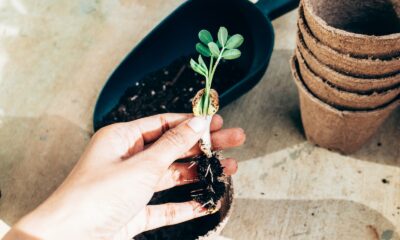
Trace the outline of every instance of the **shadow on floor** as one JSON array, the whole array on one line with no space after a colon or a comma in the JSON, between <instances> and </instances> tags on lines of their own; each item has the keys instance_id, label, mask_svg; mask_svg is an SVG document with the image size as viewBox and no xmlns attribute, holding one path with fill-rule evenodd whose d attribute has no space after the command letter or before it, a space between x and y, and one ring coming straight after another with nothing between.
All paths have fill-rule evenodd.
<instances>
[{"instance_id":1,"label":"shadow on floor","mask_svg":"<svg viewBox=\"0 0 400 240\"><path fill-rule=\"evenodd\" d=\"M79 158L90 138L90 134L62 117L45 115L39 118L27 118L7 117L1 118L0 131L1 138L0 141L0 167L1 171L0 178L0 188L1 192L0 207L0 218L5 222L10 225L37 206L51 194L67 175Z\"/></svg>"},{"instance_id":2,"label":"shadow on floor","mask_svg":"<svg viewBox=\"0 0 400 240\"><path fill-rule=\"evenodd\" d=\"M262 80L249 92L239 100L228 106L221 111L221 114L224 118L224 125L229 127L238 126L242 127L246 132L247 138L245 146L240 149L231 151L228 153L242 160L258 157L290 147L306 141L303 134L299 108L297 91L295 86L291 79L291 75L288 62L293 53L293 50L275 50L266 74Z\"/></svg>"}]
</instances>

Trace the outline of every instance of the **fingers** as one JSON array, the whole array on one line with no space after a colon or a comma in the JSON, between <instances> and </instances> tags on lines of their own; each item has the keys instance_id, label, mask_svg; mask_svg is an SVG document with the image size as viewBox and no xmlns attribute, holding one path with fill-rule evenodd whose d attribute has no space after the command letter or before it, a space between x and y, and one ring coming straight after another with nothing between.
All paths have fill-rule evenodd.
<instances>
[{"instance_id":1,"label":"fingers","mask_svg":"<svg viewBox=\"0 0 400 240\"><path fill-rule=\"evenodd\" d=\"M97 139L103 141L105 145L114 146L115 157L126 159L143 150L146 144L153 142L159 138L162 134L170 129L175 127L184 121L194 116L191 114L179 114L169 113L167 114L161 114L129 122L110 125L102 129L96 133ZM221 116L215 115L212 120L210 127L211 131L216 131L222 128L223 120ZM116 144L110 144L110 142L114 142Z\"/></svg>"},{"instance_id":2,"label":"fingers","mask_svg":"<svg viewBox=\"0 0 400 240\"><path fill-rule=\"evenodd\" d=\"M191 114L189 114L165 113L167 114L161 114L148 117L137 120L131 122L127 122L126 125L131 128L138 128L142 135L145 144L152 142L156 140L168 130L177 126L184 121L189 119L194 116ZM211 130L214 131L218 130L222 128L223 122L222 117L218 115L215 115L212 120L211 126Z\"/></svg>"},{"instance_id":3,"label":"fingers","mask_svg":"<svg viewBox=\"0 0 400 240\"><path fill-rule=\"evenodd\" d=\"M194 201L188 201L190 202L176 203L169 203L158 205L150 205L146 206L144 210L128 223L126 228L128 232L131 237L141 232L147 231L161 227L166 226L172 225L180 223L200 217L205 216L210 214L207 210L203 208L200 204ZM218 203L217 208L218 210L220 207L220 203Z\"/></svg>"},{"instance_id":4,"label":"fingers","mask_svg":"<svg viewBox=\"0 0 400 240\"><path fill-rule=\"evenodd\" d=\"M154 143L147 149L145 151L141 152L139 157L143 158L143 160L152 160L154 165L157 165L163 168L167 169L169 165L181 156L188 151L196 144L207 128L208 124L207 120L202 117L195 117L191 119L182 123L176 127L169 130L165 133Z\"/></svg>"},{"instance_id":5,"label":"fingers","mask_svg":"<svg viewBox=\"0 0 400 240\"><path fill-rule=\"evenodd\" d=\"M213 145L213 150L218 150L227 149L240 146L245 142L246 138L246 136L242 128L232 128L230 129L224 129L212 132L211 135L212 147ZM180 158L185 158L192 157L201 153L199 146L197 144L187 152L183 154ZM152 145L150 144L144 147L145 149L150 147Z\"/></svg>"},{"instance_id":6,"label":"fingers","mask_svg":"<svg viewBox=\"0 0 400 240\"><path fill-rule=\"evenodd\" d=\"M181 185L192 183L197 181L198 179L197 175L196 166L191 163L173 163L165 173L159 181L158 185L156 187L156 191L160 191L168 189L176 186ZM236 173L238 165L236 160L231 158L227 158L220 161L223 168L224 175L232 175Z\"/></svg>"},{"instance_id":7,"label":"fingers","mask_svg":"<svg viewBox=\"0 0 400 240\"><path fill-rule=\"evenodd\" d=\"M223 129L218 131L211 134L211 138L212 144L214 150L218 150L227 149L240 146L245 142L246 138L246 136L242 128L232 128L230 129ZM196 145L192 148L182 156L180 157L183 158L191 157L201 153L201 151L198 145Z\"/></svg>"},{"instance_id":8,"label":"fingers","mask_svg":"<svg viewBox=\"0 0 400 240\"><path fill-rule=\"evenodd\" d=\"M221 129L223 125L223 118L219 115L217 114L213 116L210 127L210 131L212 132L217 131Z\"/></svg>"}]
</instances>

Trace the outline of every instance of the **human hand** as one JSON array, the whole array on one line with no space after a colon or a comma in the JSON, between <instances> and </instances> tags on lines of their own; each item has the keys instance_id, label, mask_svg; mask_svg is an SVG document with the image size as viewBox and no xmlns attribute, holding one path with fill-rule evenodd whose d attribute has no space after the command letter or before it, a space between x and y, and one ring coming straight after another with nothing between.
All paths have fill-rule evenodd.
<instances>
[{"instance_id":1,"label":"human hand","mask_svg":"<svg viewBox=\"0 0 400 240\"><path fill-rule=\"evenodd\" d=\"M175 224L208 214L199 204L193 201L181 203L170 203L159 205L147 205L154 192L163 190L187 183L196 178L195 168L188 168L189 163L174 163L175 160L201 154L197 143L206 128L206 121L201 118L194 118L188 114L162 114L125 123L113 124L98 131L93 137L80 159L67 178L49 198L35 210L20 220L4 239L14 239L15 235L27 240L27 235L34 239L130 239L141 232L168 225ZM211 126L213 146L219 149L234 147L243 144L245 137L243 130L238 128L222 130L222 117L214 116ZM221 161L225 174L230 175L236 172L237 164L235 160L229 158Z\"/></svg>"}]
</instances>

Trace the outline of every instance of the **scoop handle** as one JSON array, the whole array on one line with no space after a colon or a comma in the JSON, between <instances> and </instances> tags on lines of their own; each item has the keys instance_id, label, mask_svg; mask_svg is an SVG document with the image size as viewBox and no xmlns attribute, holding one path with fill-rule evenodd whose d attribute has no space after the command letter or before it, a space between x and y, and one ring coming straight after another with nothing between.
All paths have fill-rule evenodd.
<instances>
[{"instance_id":1,"label":"scoop handle","mask_svg":"<svg viewBox=\"0 0 400 240\"><path fill-rule=\"evenodd\" d=\"M299 5L300 0L260 0L255 4L259 9L259 10L263 12L264 15L268 17L271 21L294 9Z\"/></svg>"}]
</instances>

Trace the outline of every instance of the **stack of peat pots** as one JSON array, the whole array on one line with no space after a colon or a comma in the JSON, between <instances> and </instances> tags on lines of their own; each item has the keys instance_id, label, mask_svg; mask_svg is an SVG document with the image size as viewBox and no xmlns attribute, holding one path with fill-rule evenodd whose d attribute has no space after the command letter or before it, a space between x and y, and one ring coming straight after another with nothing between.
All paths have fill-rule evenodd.
<instances>
[{"instance_id":1,"label":"stack of peat pots","mask_svg":"<svg viewBox=\"0 0 400 240\"><path fill-rule=\"evenodd\" d=\"M372 137L379 127L400 104L400 0L302 0L299 10L297 46L295 54L291 60L291 66L294 79L299 91L301 115L307 139L320 146L346 154L355 152Z\"/></svg>"}]
</instances>

